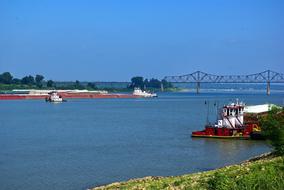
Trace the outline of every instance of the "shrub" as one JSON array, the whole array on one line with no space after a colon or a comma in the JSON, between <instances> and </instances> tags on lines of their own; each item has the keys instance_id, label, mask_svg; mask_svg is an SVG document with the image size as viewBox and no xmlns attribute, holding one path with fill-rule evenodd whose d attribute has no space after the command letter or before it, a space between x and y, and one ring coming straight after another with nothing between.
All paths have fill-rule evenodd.
<instances>
[{"instance_id":1,"label":"shrub","mask_svg":"<svg viewBox=\"0 0 284 190\"><path fill-rule=\"evenodd\" d=\"M276 154L283 155L284 155L284 110L283 108L279 108L273 107L271 111L269 111L268 115L261 118L261 125L264 136L268 139L273 147L274 147Z\"/></svg>"}]
</instances>

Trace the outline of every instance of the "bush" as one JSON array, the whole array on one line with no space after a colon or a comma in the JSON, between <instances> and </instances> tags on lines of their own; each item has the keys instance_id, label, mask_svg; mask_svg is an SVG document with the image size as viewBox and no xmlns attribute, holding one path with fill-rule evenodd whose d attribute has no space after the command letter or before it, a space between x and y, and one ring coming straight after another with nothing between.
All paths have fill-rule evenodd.
<instances>
[{"instance_id":1,"label":"bush","mask_svg":"<svg viewBox=\"0 0 284 190\"><path fill-rule=\"evenodd\" d=\"M284 155L284 110L283 108L279 108L273 107L271 111L269 112L267 116L262 117L261 121L261 125L263 133L264 136L269 140L271 144L274 148L276 153L280 155Z\"/></svg>"}]
</instances>

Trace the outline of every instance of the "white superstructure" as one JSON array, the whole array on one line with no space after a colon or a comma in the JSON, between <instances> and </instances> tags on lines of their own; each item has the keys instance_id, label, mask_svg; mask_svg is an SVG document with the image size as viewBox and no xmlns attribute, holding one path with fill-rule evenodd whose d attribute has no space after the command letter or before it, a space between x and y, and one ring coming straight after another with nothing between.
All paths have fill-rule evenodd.
<instances>
[{"instance_id":1,"label":"white superstructure","mask_svg":"<svg viewBox=\"0 0 284 190\"><path fill-rule=\"evenodd\" d=\"M244 116L243 118L245 104L237 101L236 103L232 103L228 105L223 106L223 109L221 114L221 118L216 125L217 125L217 127L236 128L243 126L244 122Z\"/></svg>"},{"instance_id":2,"label":"white superstructure","mask_svg":"<svg viewBox=\"0 0 284 190\"><path fill-rule=\"evenodd\" d=\"M151 98L152 97L157 97L157 94L155 93L151 93L144 91L143 91L139 88L135 88L133 94L133 95L143 97L149 98L147 97Z\"/></svg>"},{"instance_id":3,"label":"white superstructure","mask_svg":"<svg viewBox=\"0 0 284 190\"><path fill-rule=\"evenodd\" d=\"M63 102L63 100L61 96L57 94L58 93L54 91L50 93L50 96L45 100L47 101L56 103L59 102Z\"/></svg>"},{"instance_id":4,"label":"white superstructure","mask_svg":"<svg viewBox=\"0 0 284 190\"><path fill-rule=\"evenodd\" d=\"M265 113L271 110L273 106L274 107L278 107L276 105L272 104L268 104L256 105L248 106L241 102L237 101L235 102L237 103L233 103L223 106L223 109L221 115L221 119L219 120L218 121L215 126L218 127L235 128L242 127L244 124L244 114L254 114Z\"/></svg>"}]
</instances>

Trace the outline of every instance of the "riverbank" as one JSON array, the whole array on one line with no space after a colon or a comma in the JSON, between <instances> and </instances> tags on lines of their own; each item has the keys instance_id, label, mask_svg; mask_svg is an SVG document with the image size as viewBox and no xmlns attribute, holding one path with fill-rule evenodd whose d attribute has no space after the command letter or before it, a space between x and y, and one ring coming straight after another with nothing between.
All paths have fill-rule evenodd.
<instances>
[{"instance_id":1,"label":"riverbank","mask_svg":"<svg viewBox=\"0 0 284 190\"><path fill-rule=\"evenodd\" d=\"M278 156L268 153L259 156L243 162L240 164L233 165L209 171L173 177L147 177L138 179L134 179L124 182L119 182L91 189L92 190L100 190L123 189L216 189L216 190L220 189L224 190L235 189L284 189L284 157Z\"/></svg>"}]
</instances>

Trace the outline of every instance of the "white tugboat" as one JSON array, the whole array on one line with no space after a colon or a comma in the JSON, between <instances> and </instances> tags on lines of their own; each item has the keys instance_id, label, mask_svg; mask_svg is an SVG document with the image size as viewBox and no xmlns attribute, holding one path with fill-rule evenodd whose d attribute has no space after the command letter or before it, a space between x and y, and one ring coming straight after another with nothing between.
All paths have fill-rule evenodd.
<instances>
[{"instance_id":1,"label":"white tugboat","mask_svg":"<svg viewBox=\"0 0 284 190\"><path fill-rule=\"evenodd\" d=\"M133 96L134 94L134 96L138 96L148 98L158 97L156 93L151 93L144 91L143 91L139 88L134 88Z\"/></svg>"},{"instance_id":2,"label":"white tugboat","mask_svg":"<svg viewBox=\"0 0 284 190\"><path fill-rule=\"evenodd\" d=\"M49 102L60 103L58 102L63 102L66 100L62 100L64 99L59 95L58 94L56 91L53 91L49 93L49 97L46 98L46 101Z\"/></svg>"}]
</instances>

